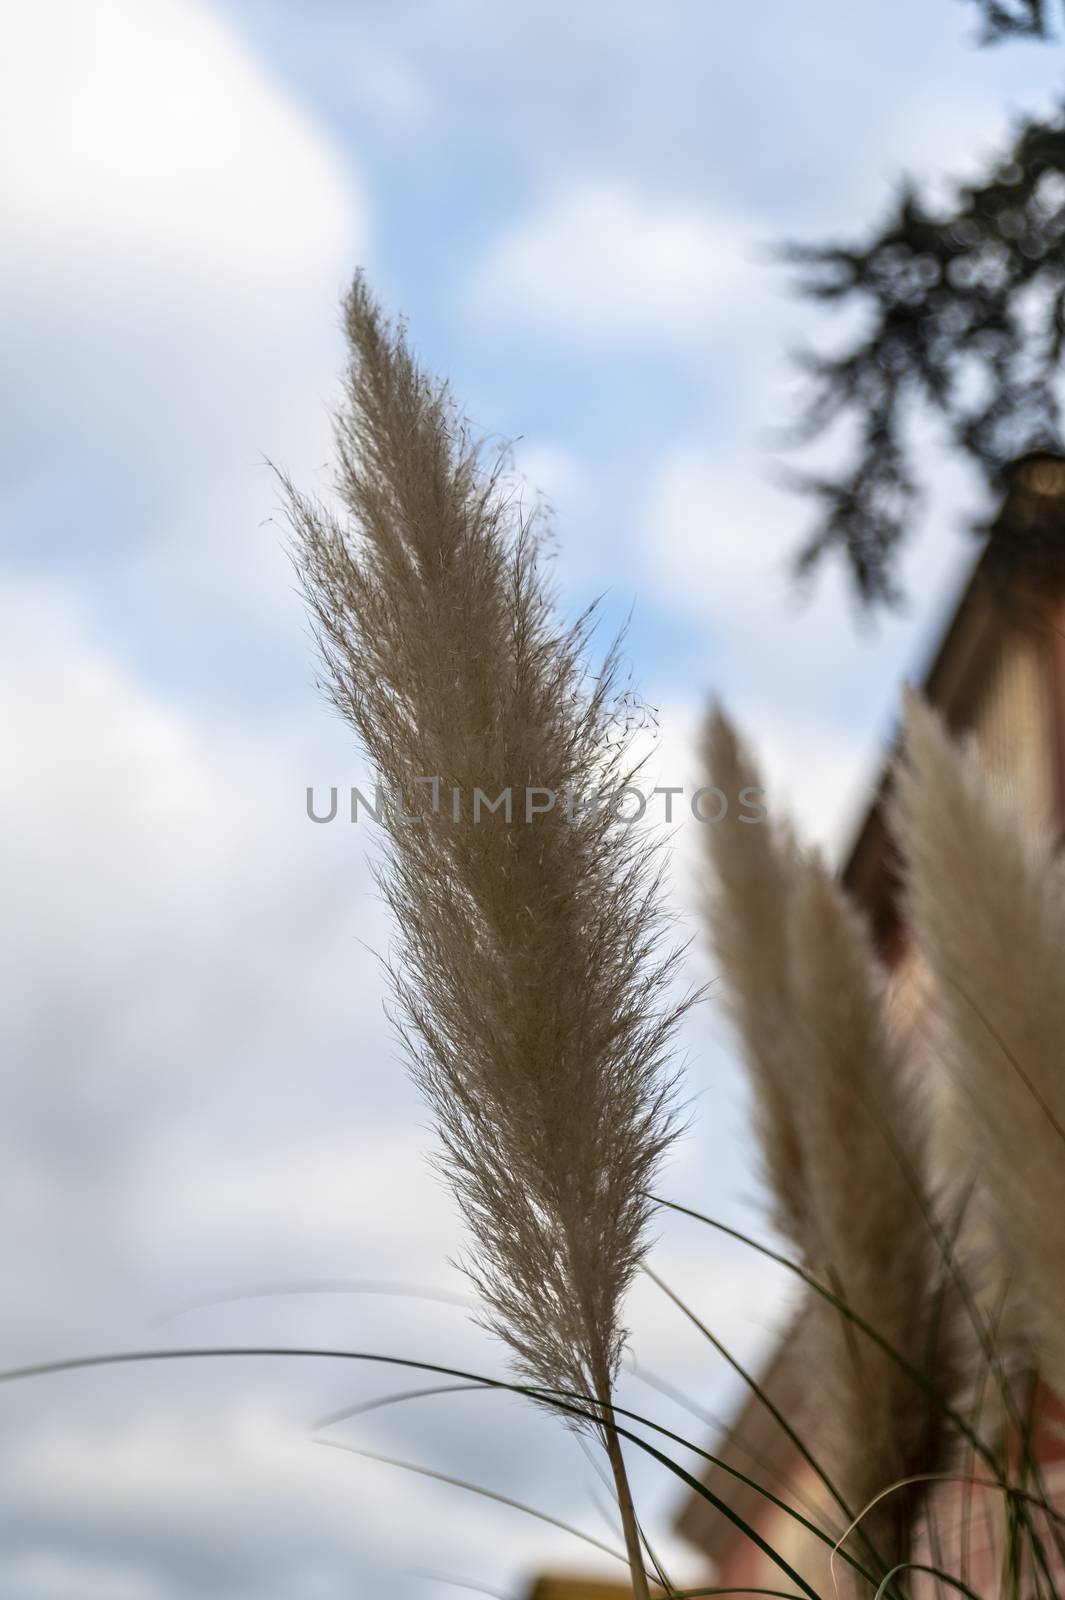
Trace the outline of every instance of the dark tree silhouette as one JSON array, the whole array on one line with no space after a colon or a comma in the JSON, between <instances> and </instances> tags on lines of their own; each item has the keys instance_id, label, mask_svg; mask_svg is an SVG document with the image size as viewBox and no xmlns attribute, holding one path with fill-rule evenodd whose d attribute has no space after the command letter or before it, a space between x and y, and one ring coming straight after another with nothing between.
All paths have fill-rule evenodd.
<instances>
[{"instance_id":1,"label":"dark tree silhouette","mask_svg":"<svg viewBox=\"0 0 1065 1600\"><path fill-rule=\"evenodd\" d=\"M809 571L830 550L845 555L859 598L868 606L900 597L893 576L899 544L921 501L907 433L915 412L939 413L957 450L980 466L992 490L1006 487L1008 463L1029 451L1061 451L1061 409L1056 391L1065 345L1065 114L1048 123L1022 122L1009 155L982 182L957 187L953 204L938 210L907 184L877 235L862 245L786 246L782 255L800 269L800 291L818 302L861 307L866 313L861 335L840 354L803 353L797 358L811 378L811 392L796 438L807 443L841 418L849 422L858 436L852 461L838 477L795 472L793 481L818 501L818 520L798 559L799 572ZM1045 22L1041 9L1031 6L1034 22Z\"/></svg>"},{"instance_id":2,"label":"dark tree silhouette","mask_svg":"<svg viewBox=\"0 0 1065 1600\"><path fill-rule=\"evenodd\" d=\"M1046 0L968 0L978 7L984 17L985 31L983 43L992 43L1011 38L1025 38L1046 39L1051 38L1049 15L1050 7Z\"/></svg>"}]
</instances>

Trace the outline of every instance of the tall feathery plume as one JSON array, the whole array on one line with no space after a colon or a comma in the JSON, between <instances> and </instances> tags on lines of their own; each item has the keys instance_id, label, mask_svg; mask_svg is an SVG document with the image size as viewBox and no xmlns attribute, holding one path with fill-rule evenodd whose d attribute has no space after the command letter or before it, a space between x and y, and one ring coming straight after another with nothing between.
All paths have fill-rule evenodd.
<instances>
[{"instance_id":1,"label":"tall feathery plume","mask_svg":"<svg viewBox=\"0 0 1065 1600\"><path fill-rule=\"evenodd\" d=\"M520 1374L536 1387L590 1395L614 1473L635 1593L647 1596L639 1539L610 1401L623 1347L622 1302L644 1253L654 1174L675 1131L674 1079L665 1066L673 1031L686 1004L669 1001L675 954L663 952L660 885L648 844L590 795L616 793L630 775L629 730L618 709L616 649L593 680L586 665L588 616L569 629L557 624L543 579L536 526L517 509L498 471L486 471L445 385L424 374L400 330L387 323L359 275L344 304L351 358L337 436L346 524L288 486L298 571L315 623L332 699L361 739L385 790L403 796L403 805L383 810L388 858L380 879L395 922L398 949L390 967L399 1023L415 1077L434 1111L444 1167L474 1240L466 1268L480 1293L485 1323L508 1343Z\"/></svg>"},{"instance_id":2,"label":"tall feathery plume","mask_svg":"<svg viewBox=\"0 0 1065 1600\"><path fill-rule=\"evenodd\" d=\"M777 1215L808 1270L930 1381L944 1381L942 1343L937 1337L937 1249L929 1223L919 1122L901 1052L889 1026L886 989L866 926L815 852L801 851L777 822L753 824L737 816L706 830L717 891L710 898L710 927L752 1073L758 1123ZM804 1334L810 1392L818 1397L818 1457L855 1515L890 1485L941 1465L945 1436L940 1412L919 1384L829 1301L814 1295L806 1308ZM907 1557L921 1493L912 1489L887 1495L861 1522L866 1537L888 1568ZM737 783L760 787L757 770L723 715L713 712L704 745L710 782L729 793Z\"/></svg>"},{"instance_id":3,"label":"tall feathery plume","mask_svg":"<svg viewBox=\"0 0 1065 1600\"><path fill-rule=\"evenodd\" d=\"M753 1105L765 1176L778 1229L801 1250L807 1230L806 1176L792 1104L793 1034L785 912L794 882L798 854L791 831L774 819L758 824L734 822L730 812L725 821L706 828L713 877L705 902L712 948L726 978L725 1000L744 1047L754 1090ZM745 788L760 789L759 771L724 712L715 705L706 722L702 743L702 760L708 781L734 802Z\"/></svg>"},{"instance_id":4,"label":"tall feathery plume","mask_svg":"<svg viewBox=\"0 0 1065 1600\"><path fill-rule=\"evenodd\" d=\"M910 914L933 984L939 1039L955 1125L964 1134L1012 1273L1026 1339L1054 1388L1065 1393L1065 1096L1065 885L1052 840L993 786L974 753L953 743L934 712L913 695L907 705L905 757L897 773L896 829L905 861Z\"/></svg>"},{"instance_id":5,"label":"tall feathery plume","mask_svg":"<svg viewBox=\"0 0 1065 1600\"><path fill-rule=\"evenodd\" d=\"M800 860L789 923L795 1026L794 1112L808 1175L809 1235L804 1253L812 1270L903 1359L950 1399L954 1301L936 1235L918 1105L901 1045L890 1027L886 986L866 924L815 852ZM905 1370L820 1297L812 1307L812 1353L828 1426L825 1451L856 1513L895 1483L942 1469L949 1440L942 1410ZM907 1559L925 1486L918 1484L892 1490L863 1519L862 1528L888 1567Z\"/></svg>"}]
</instances>

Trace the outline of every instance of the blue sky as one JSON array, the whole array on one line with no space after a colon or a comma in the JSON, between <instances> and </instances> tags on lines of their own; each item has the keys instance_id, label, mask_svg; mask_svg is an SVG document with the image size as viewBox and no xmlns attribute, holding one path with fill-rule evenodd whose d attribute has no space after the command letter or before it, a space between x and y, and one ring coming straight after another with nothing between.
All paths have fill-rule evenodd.
<instances>
[{"instance_id":1,"label":"blue sky","mask_svg":"<svg viewBox=\"0 0 1065 1600\"><path fill-rule=\"evenodd\" d=\"M765 758L773 799L838 857L906 676L919 668L972 554L960 529L979 492L924 424L917 438L935 493L906 559L910 612L861 629L836 571L800 606L784 574L806 509L772 487L768 435L795 406L786 348L822 331L764 252L778 238L854 232L886 206L899 175L974 172L1019 111L1053 106L1061 70L1055 49L974 50L971 7L945 0L857 8L838 0L504 6L466 0L376 5L318 0L13 0L0 69L0 708L4 721L3 1117L0 1121L0 1360L163 1342L344 1344L500 1371L500 1355L456 1309L389 1296L287 1295L167 1314L242 1285L352 1278L457 1288L461 1228L425 1165L431 1139L384 1020L377 959L389 936L367 869L365 831L306 822L304 788L358 779L360 760L314 687L314 661L284 552L271 460L308 488L328 483L329 411L341 361L338 299L358 264L485 433L514 441L514 468L555 507L561 604L572 613L600 592L609 624L633 612L628 647L637 684L660 713L662 781L692 783L694 728L711 692L724 696ZM311 1445L316 1416L403 1383L381 1372L264 1362L55 1380L0 1395L3 1458L13 1477L0 1514L0 1593L24 1600L307 1600L383 1590L404 1600L446 1592L426 1568L518 1595L533 1570L598 1561L566 1536L450 1489ZM335 1436L480 1481L609 1538L595 1475L565 1431L509 1401L483 1396L440 1398L370 1415ZM678 1199L762 1227L741 1080L713 1002L691 1019L683 1039L695 1124L667 1178ZM757 1262L681 1223L663 1222L656 1262L741 1356L756 1361L787 1309L782 1284ZM735 1387L692 1330L642 1284L630 1305L635 1358L714 1409L728 1408ZM659 1472L636 1468L640 1499L682 1575L698 1569L666 1531L678 1494ZM692 827L675 840L675 904L688 916L699 884ZM655 1398L661 1420L703 1434L689 1415ZM637 1408L655 1397L633 1376L625 1395ZM697 946L690 977L713 976Z\"/></svg>"}]
</instances>

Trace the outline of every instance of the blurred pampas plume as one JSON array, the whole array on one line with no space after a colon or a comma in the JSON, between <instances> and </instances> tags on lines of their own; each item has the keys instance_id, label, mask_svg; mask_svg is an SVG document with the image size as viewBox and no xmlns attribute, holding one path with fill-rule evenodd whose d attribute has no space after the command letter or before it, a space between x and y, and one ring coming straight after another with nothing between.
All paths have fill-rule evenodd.
<instances>
[{"instance_id":1,"label":"blurred pampas plume","mask_svg":"<svg viewBox=\"0 0 1065 1600\"><path fill-rule=\"evenodd\" d=\"M907 703L905 758L898 769L895 827L905 861L911 920L930 973L953 1122L968 1149L972 1170L985 1193L1004 1252L1013 1267L1023 1337L1059 1394L1065 1390L1065 1021L1065 885L1053 842L989 778L973 751L957 746L928 705L912 694Z\"/></svg>"},{"instance_id":2,"label":"blurred pampas plume","mask_svg":"<svg viewBox=\"0 0 1065 1600\"><path fill-rule=\"evenodd\" d=\"M795 882L798 849L790 831L774 819L756 825L728 815L726 820L704 829L712 876L704 903L712 948L724 980L724 999L743 1045L753 1091L753 1107L765 1179L778 1229L801 1250L806 1233L807 1197L803 1155L793 1110L793 1020L791 1008L786 909ZM737 796L746 788L760 789L760 772L727 715L715 705L705 723L701 752L706 782L728 796Z\"/></svg>"},{"instance_id":3,"label":"blurred pampas plume","mask_svg":"<svg viewBox=\"0 0 1065 1600\"><path fill-rule=\"evenodd\" d=\"M385 790L403 798L383 814L387 858L380 879L397 931L390 972L399 1024L415 1077L434 1112L443 1165L473 1238L466 1269L479 1291L486 1324L507 1342L520 1374L535 1387L591 1395L590 1416L611 1458L636 1596L649 1593L610 1400L624 1343L622 1300L644 1253L654 1175L676 1130L675 1079L667 1067L672 1034L687 1003L669 999L677 952L664 949L660 879L650 846L603 804L565 802L562 797L617 791L631 774L630 729L619 694L616 646L593 677L586 663L589 616L566 628L557 621L545 583L538 523L517 505L499 464L487 469L446 387L422 371L401 328L387 323L360 275L344 303L350 362L336 433L343 517L286 484L297 566L312 615L332 701L358 735ZM489 806L510 790L513 807Z\"/></svg>"},{"instance_id":4,"label":"blurred pampas plume","mask_svg":"<svg viewBox=\"0 0 1065 1600\"><path fill-rule=\"evenodd\" d=\"M740 814L705 830L713 874L708 906L711 940L752 1079L754 1110L776 1222L795 1247L805 1268L932 1384L946 1381L937 1326L938 1254L930 1217L919 1115L901 1051L890 1028L886 988L868 929L816 852L799 848L790 830L771 819L753 824ZM810 1392L818 1397L817 1423L821 1464L849 1518L856 1517L891 1484L941 1467L946 1439L939 1410L919 1383L828 1299L813 1295L806 1306L802 1333ZM762 785L756 768L724 713L713 710L703 739L707 780L727 794ZM861 1522L861 1529L886 1569L906 1559L921 1491L911 1489L888 1494Z\"/></svg>"}]
</instances>

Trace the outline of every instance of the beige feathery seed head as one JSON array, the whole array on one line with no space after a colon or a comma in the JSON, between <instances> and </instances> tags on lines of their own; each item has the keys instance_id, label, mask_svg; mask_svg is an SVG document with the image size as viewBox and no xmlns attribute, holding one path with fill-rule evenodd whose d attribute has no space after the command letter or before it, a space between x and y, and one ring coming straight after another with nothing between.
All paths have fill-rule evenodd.
<instances>
[{"instance_id":1,"label":"beige feathery seed head","mask_svg":"<svg viewBox=\"0 0 1065 1600\"><path fill-rule=\"evenodd\" d=\"M708 901L712 939L752 1076L755 1114L778 1223L797 1247L808 1270L825 1283L906 1359L946 1392L952 1385L936 1290L943 1268L926 1214L924 1144L902 1052L890 1026L885 985L866 925L815 853L802 851L780 823L748 825L735 818L707 831L715 882ZM818 1453L848 1505L857 1513L878 1493L905 1476L940 1468L946 1443L941 1411L918 1384L828 1302L814 1295L809 1303L806 1335L811 1391L820 1399ZM709 781L728 792L759 781L756 768L723 712L713 710L703 746ZM904 1558L921 1493L893 1493L862 1524L887 1565Z\"/></svg>"},{"instance_id":2,"label":"beige feathery seed head","mask_svg":"<svg viewBox=\"0 0 1065 1600\"><path fill-rule=\"evenodd\" d=\"M905 1058L889 1027L886 986L866 924L815 852L801 857L788 920L794 1028L793 1110L807 1178L808 1231L804 1254L816 1277L829 1285L907 1361L950 1397L954 1383L947 1337L953 1320L936 1291L944 1270L932 1229L919 1118ZM942 1413L906 1372L828 1303L819 1298L812 1308L811 1357L830 1430L825 1442L826 1457L847 1501L858 1510L895 1481L942 1468L948 1441ZM920 1487L890 1495L862 1523L868 1537L888 1566L906 1558L915 1512L924 1495Z\"/></svg>"},{"instance_id":3,"label":"beige feathery seed head","mask_svg":"<svg viewBox=\"0 0 1065 1600\"><path fill-rule=\"evenodd\" d=\"M939 1038L957 1127L967 1134L972 1169L986 1194L1031 1343L1052 1385L1065 1393L1065 1093L1065 895L1051 837L1035 828L988 780L974 754L951 741L937 716L915 695L907 705L905 757L898 770L895 824L905 863L910 916L934 985Z\"/></svg>"},{"instance_id":4,"label":"beige feathery seed head","mask_svg":"<svg viewBox=\"0 0 1065 1600\"><path fill-rule=\"evenodd\" d=\"M544 583L537 527L523 518L496 471L487 470L445 388L421 371L403 334L385 321L360 276L345 303L351 362L337 434L346 522L288 486L298 570L315 622L331 698L358 734L386 789L400 791L415 823L386 814L387 860L380 879L395 922L397 945L391 971L401 1030L416 1077L434 1112L445 1169L474 1241L466 1267L481 1293L487 1322L509 1345L521 1374L537 1386L593 1394L605 1405L623 1348L622 1299L644 1253L654 1175L675 1131L674 1084L666 1062L680 1006L667 996L676 958L660 946L664 920L651 848L604 805L553 809L526 822L521 801L527 787L576 792L622 786L630 759L626 726L617 713L617 651L593 678L586 664L587 617L570 629L558 624ZM475 824L468 806L476 788L492 801L510 786L515 813L484 809ZM454 787L464 796L461 821L453 821L448 797ZM440 779L440 812L432 811L427 776Z\"/></svg>"},{"instance_id":5,"label":"beige feathery seed head","mask_svg":"<svg viewBox=\"0 0 1065 1600\"><path fill-rule=\"evenodd\" d=\"M726 1002L745 1049L754 1089L754 1110L767 1185L773 1199L775 1225L801 1249L806 1226L805 1174L793 1112L790 1080L793 1054L791 1009L787 955L786 915L797 868L797 851L790 833L774 820L754 824L730 810L721 822L704 830L712 874L705 902L711 946L726 982ZM745 787L762 788L759 770L722 708L713 705L703 732L702 753L706 782L735 797Z\"/></svg>"}]
</instances>

